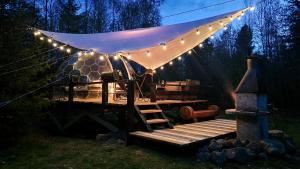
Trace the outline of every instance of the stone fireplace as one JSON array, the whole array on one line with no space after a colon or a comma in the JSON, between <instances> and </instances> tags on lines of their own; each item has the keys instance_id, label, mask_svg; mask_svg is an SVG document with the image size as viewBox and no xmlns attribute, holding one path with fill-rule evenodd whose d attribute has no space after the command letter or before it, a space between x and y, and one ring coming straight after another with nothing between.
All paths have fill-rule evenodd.
<instances>
[{"instance_id":1,"label":"stone fireplace","mask_svg":"<svg viewBox=\"0 0 300 169\"><path fill-rule=\"evenodd\" d=\"M237 138L241 140L258 141L264 139L268 137L268 121L267 116L268 112L267 105L267 96L265 92L265 85L263 82L264 80L259 66L259 62L258 58L254 56L250 56L247 60L247 70L244 76L235 91L236 97L235 109L226 110L226 113L231 114L235 114L237 121Z\"/></svg>"}]
</instances>

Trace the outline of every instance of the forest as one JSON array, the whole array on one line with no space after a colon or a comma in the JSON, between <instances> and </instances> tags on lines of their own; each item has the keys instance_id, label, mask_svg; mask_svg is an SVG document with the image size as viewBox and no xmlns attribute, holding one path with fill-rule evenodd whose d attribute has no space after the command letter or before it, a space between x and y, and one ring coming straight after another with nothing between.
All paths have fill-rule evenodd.
<instances>
[{"instance_id":1,"label":"forest","mask_svg":"<svg viewBox=\"0 0 300 169\"><path fill-rule=\"evenodd\" d=\"M1 89L0 96L0 142L11 143L21 136L28 132L27 127L39 125L41 120L46 116L51 103L50 99L51 95L51 89L34 90L44 86L56 78L58 68L62 62L55 59L67 55L56 51L49 53L42 54L52 48L44 44L38 43L32 33L32 27L50 31L69 33L96 33L118 31L131 29L152 27L161 25L162 17L160 13L160 7L166 0L84 0L80 1L72 0L1 0L0 5L0 77L0 85ZM290 110L297 113L300 88L300 0L262 0L257 3L253 12L245 17L239 22L230 25L226 31L221 31L212 39L206 40L201 47L194 47L197 53L190 57L183 57L182 61L177 63L172 67L167 67L162 71L158 71L154 80L178 80L193 79L198 80L211 91L213 102L217 103L224 109L232 106L232 93L246 70L246 58L252 54L256 55L263 60L265 78L270 106L274 109ZM136 72L142 73L143 67L135 65Z\"/></svg>"}]
</instances>

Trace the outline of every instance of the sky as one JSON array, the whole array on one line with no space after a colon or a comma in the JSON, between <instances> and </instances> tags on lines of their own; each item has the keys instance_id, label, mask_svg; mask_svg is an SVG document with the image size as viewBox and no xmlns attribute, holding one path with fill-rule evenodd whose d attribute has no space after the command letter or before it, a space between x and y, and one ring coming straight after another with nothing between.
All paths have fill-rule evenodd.
<instances>
[{"instance_id":1,"label":"sky","mask_svg":"<svg viewBox=\"0 0 300 169\"><path fill-rule=\"evenodd\" d=\"M245 1L247 1L247 0L166 0L164 4L161 6L160 10L162 18L162 25L167 25L186 22L191 21L197 20L225 13L245 8ZM223 2L227 2L227 3L215 6L210 7L192 12L186 13L175 16L163 18L166 16L186 11L209 6L216 4L225 3ZM248 0L248 2L248 3L252 1L254 0Z\"/></svg>"}]
</instances>

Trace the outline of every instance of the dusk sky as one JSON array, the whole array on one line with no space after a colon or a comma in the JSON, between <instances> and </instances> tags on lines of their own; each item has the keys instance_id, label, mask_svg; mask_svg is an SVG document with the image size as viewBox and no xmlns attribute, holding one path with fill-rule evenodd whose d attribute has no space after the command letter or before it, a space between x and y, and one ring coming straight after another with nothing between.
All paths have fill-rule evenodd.
<instances>
[{"instance_id":1,"label":"dusk sky","mask_svg":"<svg viewBox=\"0 0 300 169\"><path fill-rule=\"evenodd\" d=\"M209 17L212 16L218 15L240 9L245 8L245 0L166 0L164 4L162 5L161 9L161 13L162 17L186 11L204 7L209 6L214 4L218 4L230 1L230 2L224 4L211 7L204 9L199 10L192 12L179 15L162 19L162 24L165 25L180 23L196 20ZM248 2L253 2L253 0L249 0Z\"/></svg>"}]
</instances>

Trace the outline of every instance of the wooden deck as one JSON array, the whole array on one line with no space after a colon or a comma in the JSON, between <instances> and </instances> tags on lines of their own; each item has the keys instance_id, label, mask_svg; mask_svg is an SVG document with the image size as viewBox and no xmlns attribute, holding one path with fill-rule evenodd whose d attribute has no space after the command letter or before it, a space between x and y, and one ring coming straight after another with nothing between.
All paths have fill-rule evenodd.
<instances>
[{"instance_id":1,"label":"wooden deck","mask_svg":"<svg viewBox=\"0 0 300 169\"><path fill-rule=\"evenodd\" d=\"M159 142L164 142L170 144L181 146L184 146L209 140L215 138L222 137L222 136L234 133L236 130L236 120L216 119L217 120L212 120L180 125L175 125L173 129L165 129L155 130L151 132L138 131L129 133L131 136Z\"/></svg>"}]
</instances>

